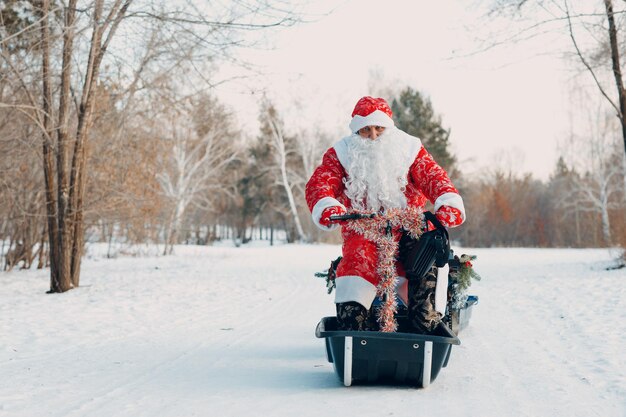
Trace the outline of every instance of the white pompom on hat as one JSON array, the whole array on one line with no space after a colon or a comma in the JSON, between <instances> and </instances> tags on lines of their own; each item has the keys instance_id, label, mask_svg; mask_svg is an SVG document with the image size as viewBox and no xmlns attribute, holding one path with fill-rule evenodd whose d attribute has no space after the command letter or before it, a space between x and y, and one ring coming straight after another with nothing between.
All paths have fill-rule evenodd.
<instances>
[{"instance_id":1,"label":"white pompom on hat","mask_svg":"<svg viewBox=\"0 0 626 417\"><path fill-rule=\"evenodd\" d=\"M352 119L349 125L351 132L355 133L363 127L370 126L393 127L394 123L392 118L393 114L391 109L387 102L382 98L374 98L369 96L365 96L358 101L352 113Z\"/></svg>"}]
</instances>

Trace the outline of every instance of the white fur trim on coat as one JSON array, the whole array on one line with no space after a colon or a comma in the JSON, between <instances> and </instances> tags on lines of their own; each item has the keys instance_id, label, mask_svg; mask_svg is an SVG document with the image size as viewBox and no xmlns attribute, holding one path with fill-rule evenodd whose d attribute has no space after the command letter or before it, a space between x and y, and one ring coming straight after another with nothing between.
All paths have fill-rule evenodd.
<instances>
[{"instance_id":1,"label":"white fur trim on coat","mask_svg":"<svg viewBox=\"0 0 626 417\"><path fill-rule=\"evenodd\" d=\"M358 303L369 309L377 293L377 287L370 283L370 282L359 276L342 276L335 279L336 288L335 293L335 303L341 303L353 301Z\"/></svg>"},{"instance_id":2,"label":"white fur trim on coat","mask_svg":"<svg viewBox=\"0 0 626 417\"><path fill-rule=\"evenodd\" d=\"M440 207L444 205L458 209L461 213L462 221L465 221L466 217L465 213L464 204L461 196L456 193L449 192L443 194L437 198L434 204L434 212L436 212Z\"/></svg>"},{"instance_id":3,"label":"white fur trim on coat","mask_svg":"<svg viewBox=\"0 0 626 417\"><path fill-rule=\"evenodd\" d=\"M369 309L376 296L376 287L368 281L361 277L357 276L342 276L335 279L336 286L335 303L340 303L354 301L359 303ZM396 293L406 306L408 304L408 280L404 277L396 277ZM445 311L445 303L444 308Z\"/></svg>"},{"instance_id":4,"label":"white fur trim on coat","mask_svg":"<svg viewBox=\"0 0 626 417\"><path fill-rule=\"evenodd\" d=\"M351 132L355 133L362 128L368 126L379 126L387 128L394 126L393 118L392 120L387 114L380 110L377 110L366 116L355 115L352 119L349 125Z\"/></svg>"},{"instance_id":5,"label":"white fur trim on coat","mask_svg":"<svg viewBox=\"0 0 626 417\"><path fill-rule=\"evenodd\" d=\"M345 211L346 207L334 198L330 197L324 197L317 202L314 206L312 210L312 218L317 227L325 231L330 231L336 229L340 225L336 223L332 224L328 227L321 225L319 221L321 220L322 213L326 208L336 206L341 206Z\"/></svg>"}]
</instances>

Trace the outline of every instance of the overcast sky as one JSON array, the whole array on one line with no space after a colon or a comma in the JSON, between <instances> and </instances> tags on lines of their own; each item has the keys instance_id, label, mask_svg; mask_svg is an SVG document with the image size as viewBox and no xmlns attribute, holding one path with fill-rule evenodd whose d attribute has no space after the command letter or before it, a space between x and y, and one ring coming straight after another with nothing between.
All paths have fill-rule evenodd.
<instances>
[{"instance_id":1,"label":"overcast sky","mask_svg":"<svg viewBox=\"0 0 626 417\"><path fill-rule=\"evenodd\" d=\"M326 0L311 6L310 12L334 10L330 14L312 23L301 24L272 34L269 39L274 49L243 51L241 57L257 65L267 75L247 82L226 84L218 91L224 100L235 107L243 125L254 124L257 118L257 94L251 95L248 89L265 87L270 98L276 102L289 127L316 126L337 135L337 140L349 132L347 127L353 106L361 96L376 93L369 89L372 71L380 74L389 85L410 86L429 96L445 127L450 128L452 149L460 160L463 171L473 173L494 165L518 172L532 172L537 178L546 179L556 164L558 143L569 135L572 110L569 100L574 70L556 54L540 54L549 38L505 46L466 56L480 48L475 38L488 35L493 29L481 9L467 7L472 2L459 0L418 1Z\"/></svg>"}]
</instances>

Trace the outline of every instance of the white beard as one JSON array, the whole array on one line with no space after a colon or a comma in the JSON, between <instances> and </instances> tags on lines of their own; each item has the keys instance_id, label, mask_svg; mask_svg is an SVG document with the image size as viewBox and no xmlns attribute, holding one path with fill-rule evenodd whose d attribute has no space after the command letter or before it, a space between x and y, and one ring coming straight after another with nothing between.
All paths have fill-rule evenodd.
<instances>
[{"instance_id":1,"label":"white beard","mask_svg":"<svg viewBox=\"0 0 626 417\"><path fill-rule=\"evenodd\" d=\"M408 172L407 157L404 153L403 146L398 146L403 142L395 139L403 133L394 127L387 129L374 141L360 137L358 133L353 134L349 139L348 145L349 159L346 169L348 176L344 181L346 189L345 193L352 203L352 207L359 211L377 211L381 209L400 208L406 208L407 201L404 193L408 182L407 177Z\"/></svg>"}]
</instances>

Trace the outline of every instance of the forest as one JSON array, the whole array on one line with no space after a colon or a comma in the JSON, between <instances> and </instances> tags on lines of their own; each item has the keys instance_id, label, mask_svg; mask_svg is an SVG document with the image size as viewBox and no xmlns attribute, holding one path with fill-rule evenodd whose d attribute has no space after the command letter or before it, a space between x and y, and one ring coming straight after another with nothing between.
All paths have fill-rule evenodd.
<instances>
[{"instance_id":1,"label":"forest","mask_svg":"<svg viewBox=\"0 0 626 417\"><path fill-rule=\"evenodd\" d=\"M307 126L297 126L283 115L268 93L258 99L259 131L242 130L237 120L237 109L226 106L213 92L211 75L242 39L240 32L252 33L298 24L298 8L278 7L271 2L238 1L207 11L199 7L177 8L176 3L124 0L62 1L56 0L28 1L6 0L0 2L0 246L2 269L51 267L51 292L62 292L79 285L81 258L86 242L108 242L111 257L142 245L155 245L164 256L177 244L209 245L224 240L239 246L258 239L273 242L340 242L339 234L321 232L314 227L304 197L304 187L324 151L341 137ZM577 16L560 7L562 28L572 34L575 61L598 82L595 94L608 102L611 111L589 110L590 131L571 134L548 180L505 168L507 164L465 173L451 147L451 130L427 95L411 85L387 86L396 126L417 137L448 172L464 199L469 218L463 226L450 232L452 238L467 247L613 247L626 245L626 130L624 120L626 101L621 73L623 13L614 13L611 1L598 2L598 15ZM596 21L597 45L579 46L571 29L583 19ZM533 1L496 1L492 12L520 17Z\"/></svg>"}]
</instances>

